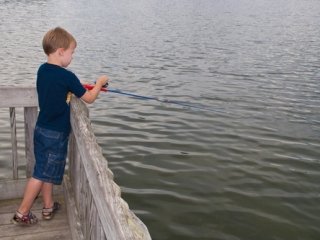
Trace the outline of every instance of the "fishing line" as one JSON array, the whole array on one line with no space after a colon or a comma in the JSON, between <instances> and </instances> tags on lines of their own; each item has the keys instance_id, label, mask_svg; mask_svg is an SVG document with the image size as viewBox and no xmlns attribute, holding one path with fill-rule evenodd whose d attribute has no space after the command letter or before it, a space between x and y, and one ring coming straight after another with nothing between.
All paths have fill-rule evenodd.
<instances>
[{"instance_id":1,"label":"fishing line","mask_svg":"<svg viewBox=\"0 0 320 240\"><path fill-rule=\"evenodd\" d=\"M227 112L211 108L208 106L200 104L196 104L188 102L182 101L178 101L174 100L166 99L150 96L139 95L134 93L129 92L118 89L111 88L107 86L100 89L102 90L100 91L113 93L127 96L142 100L151 100L163 103L177 105L194 109L197 109L206 111L222 113L226 113ZM86 89L90 90L95 86L93 85L85 84L83 85Z\"/></svg>"}]
</instances>

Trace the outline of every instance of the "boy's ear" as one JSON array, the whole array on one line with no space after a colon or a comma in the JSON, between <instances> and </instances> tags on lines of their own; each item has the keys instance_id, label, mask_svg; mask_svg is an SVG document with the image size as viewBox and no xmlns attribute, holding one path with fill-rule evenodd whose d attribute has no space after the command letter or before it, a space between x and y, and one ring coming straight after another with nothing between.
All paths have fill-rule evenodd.
<instances>
[{"instance_id":1,"label":"boy's ear","mask_svg":"<svg viewBox=\"0 0 320 240\"><path fill-rule=\"evenodd\" d=\"M64 49L62 48L58 48L57 51L60 57L61 56L62 56L64 52Z\"/></svg>"}]
</instances>

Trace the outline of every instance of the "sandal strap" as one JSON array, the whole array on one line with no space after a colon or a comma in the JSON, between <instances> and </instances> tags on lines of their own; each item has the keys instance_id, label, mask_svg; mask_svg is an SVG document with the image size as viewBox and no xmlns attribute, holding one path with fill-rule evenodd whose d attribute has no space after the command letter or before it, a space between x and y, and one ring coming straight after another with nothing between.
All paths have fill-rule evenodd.
<instances>
[{"instance_id":1,"label":"sandal strap","mask_svg":"<svg viewBox=\"0 0 320 240\"><path fill-rule=\"evenodd\" d=\"M52 213L53 212L53 208L43 208L42 211L42 213Z\"/></svg>"},{"instance_id":2,"label":"sandal strap","mask_svg":"<svg viewBox=\"0 0 320 240\"><path fill-rule=\"evenodd\" d=\"M42 209L42 213L51 213L57 210L59 210L61 205L59 204L61 203L55 202L54 202L53 206L50 208L44 208Z\"/></svg>"},{"instance_id":3,"label":"sandal strap","mask_svg":"<svg viewBox=\"0 0 320 240\"><path fill-rule=\"evenodd\" d=\"M37 223L38 220L36 216L30 211L29 210L28 214L24 215L18 211L16 211L14 218L17 222L22 222L26 224L30 224Z\"/></svg>"},{"instance_id":4,"label":"sandal strap","mask_svg":"<svg viewBox=\"0 0 320 240\"><path fill-rule=\"evenodd\" d=\"M29 213L26 215L24 215L18 211L16 211L15 215L19 218L23 218L23 217L28 215Z\"/></svg>"}]
</instances>

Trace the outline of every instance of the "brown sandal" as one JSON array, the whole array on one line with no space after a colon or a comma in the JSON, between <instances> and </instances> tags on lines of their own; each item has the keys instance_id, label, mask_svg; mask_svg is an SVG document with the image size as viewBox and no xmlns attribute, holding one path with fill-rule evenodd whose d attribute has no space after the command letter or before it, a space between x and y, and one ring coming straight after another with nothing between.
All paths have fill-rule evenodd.
<instances>
[{"instance_id":1,"label":"brown sandal","mask_svg":"<svg viewBox=\"0 0 320 240\"><path fill-rule=\"evenodd\" d=\"M60 203L56 202L54 202L53 207L49 208L43 208L42 211L42 215L43 219L48 220L52 219L52 218L56 212L57 211L60 209L61 205Z\"/></svg>"}]
</instances>

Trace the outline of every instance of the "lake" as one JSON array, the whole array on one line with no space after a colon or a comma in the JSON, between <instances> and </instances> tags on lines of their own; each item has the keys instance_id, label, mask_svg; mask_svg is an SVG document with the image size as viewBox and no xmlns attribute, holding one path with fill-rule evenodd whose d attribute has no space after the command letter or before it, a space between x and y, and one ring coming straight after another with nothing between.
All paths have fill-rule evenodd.
<instances>
[{"instance_id":1,"label":"lake","mask_svg":"<svg viewBox=\"0 0 320 240\"><path fill-rule=\"evenodd\" d=\"M147 226L153 239L158 240L258 240L314 240L320 237L320 109L320 1L316 0L100 0L83 1L68 0L8 1L0 0L0 50L0 84L5 85L15 84L34 85L38 66L46 60L41 46L42 36L50 29L57 26L64 27L74 35L78 42L73 62L69 67L83 81L94 82L99 75L106 74L110 77L110 87L141 95L186 102L197 107L189 107L149 100L143 100L114 93L102 93L97 101L89 106L91 119L99 143L125 199L136 214ZM9 113L7 109L0 109L0 167L0 179L10 174L10 150ZM18 120L18 134L22 132L22 119ZM19 145L19 154L23 155L24 147Z\"/></svg>"}]
</instances>

